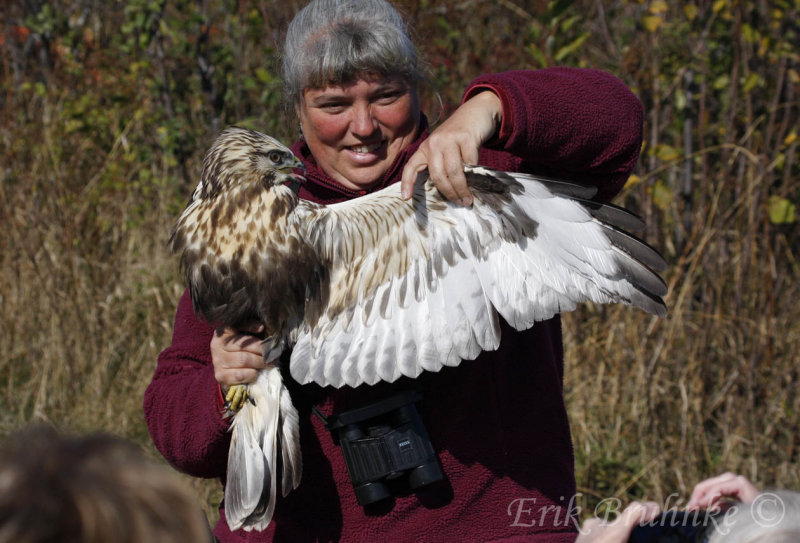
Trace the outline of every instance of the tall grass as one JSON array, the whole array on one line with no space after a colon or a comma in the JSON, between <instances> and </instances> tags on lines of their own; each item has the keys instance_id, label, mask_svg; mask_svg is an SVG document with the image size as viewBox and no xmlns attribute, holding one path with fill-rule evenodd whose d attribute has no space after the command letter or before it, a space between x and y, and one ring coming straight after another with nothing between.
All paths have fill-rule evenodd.
<instances>
[{"instance_id":1,"label":"tall grass","mask_svg":"<svg viewBox=\"0 0 800 543\"><path fill-rule=\"evenodd\" d=\"M797 132L797 3L588 1L564 2L410 1L400 4L412 21L446 112L457 103L465 83L480 72L563 64L604 68L624 79L643 100L647 116L642 161L618 201L644 215L650 225L643 235L667 256L670 315L661 321L622 307L586 307L565 317L566 397L573 428L579 486L587 509L607 497L664 499L674 491L685 495L699 479L728 469L743 473L760 484L800 488L798 428L800 408L797 380L800 322L795 205L798 197ZM175 305L182 289L175 261L166 250L167 232L193 187L204 150L220 126L236 123L260 129L287 141L296 136L295 122L282 110L276 70L281 31L298 6L266 1L206 2L176 6L143 0L102 6L75 0L0 6L0 229L0 376L6 392L0 399L0 430L6 435L36 419L83 431L102 429L126 436L153 452L142 418L141 399L160 350L169 343ZM194 484L211 504L219 497L217 483ZM430 115L436 119L440 106L431 98Z\"/></svg>"}]
</instances>

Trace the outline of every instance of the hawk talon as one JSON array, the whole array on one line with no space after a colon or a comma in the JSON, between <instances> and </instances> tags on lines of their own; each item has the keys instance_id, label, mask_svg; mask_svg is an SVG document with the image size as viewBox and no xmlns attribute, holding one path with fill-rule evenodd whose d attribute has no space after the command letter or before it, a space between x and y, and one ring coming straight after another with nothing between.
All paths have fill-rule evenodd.
<instances>
[{"instance_id":1,"label":"hawk talon","mask_svg":"<svg viewBox=\"0 0 800 543\"><path fill-rule=\"evenodd\" d=\"M244 402L248 400L255 405L249 394L248 385L232 385L228 390L225 399L225 404L228 410L234 413L239 411L243 407Z\"/></svg>"}]
</instances>

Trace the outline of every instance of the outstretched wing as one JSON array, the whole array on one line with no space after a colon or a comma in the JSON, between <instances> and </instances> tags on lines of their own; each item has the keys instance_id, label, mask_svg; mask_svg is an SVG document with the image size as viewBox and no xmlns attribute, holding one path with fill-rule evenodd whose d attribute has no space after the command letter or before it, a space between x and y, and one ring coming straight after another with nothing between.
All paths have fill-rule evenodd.
<instances>
[{"instance_id":1,"label":"outstretched wing","mask_svg":"<svg viewBox=\"0 0 800 543\"><path fill-rule=\"evenodd\" d=\"M372 384L441 369L478 356L481 351L497 349L500 339L498 314L519 331L561 312L573 310L579 302L625 303L663 317L667 310L661 299L667 288L656 272L666 266L656 251L622 230L640 226L638 218L621 208L589 201L595 189L523 174L500 172L481 167L466 167L467 178L475 198L471 208L460 207L444 200L430 181L417 185L412 201L403 201L396 185L368 196L327 207L301 206L297 212L302 234L315 249L327 273L307 304L306 317L292 354L291 371L296 380L334 386Z\"/></svg>"}]
</instances>

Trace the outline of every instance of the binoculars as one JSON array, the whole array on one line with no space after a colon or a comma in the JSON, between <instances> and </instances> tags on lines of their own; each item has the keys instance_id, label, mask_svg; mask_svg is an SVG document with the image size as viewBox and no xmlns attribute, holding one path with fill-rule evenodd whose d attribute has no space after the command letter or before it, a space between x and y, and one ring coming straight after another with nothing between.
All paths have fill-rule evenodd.
<instances>
[{"instance_id":1,"label":"binoculars","mask_svg":"<svg viewBox=\"0 0 800 543\"><path fill-rule=\"evenodd\" d=\"M405 482L408 488L415 489L441 480L443 476L434 450L415 404L422 396L415 391L408 391L375 403L322 419L341 446L351 481L359 504L364 506L390 497L397 482Z\"/></svg>"}]
</instances>

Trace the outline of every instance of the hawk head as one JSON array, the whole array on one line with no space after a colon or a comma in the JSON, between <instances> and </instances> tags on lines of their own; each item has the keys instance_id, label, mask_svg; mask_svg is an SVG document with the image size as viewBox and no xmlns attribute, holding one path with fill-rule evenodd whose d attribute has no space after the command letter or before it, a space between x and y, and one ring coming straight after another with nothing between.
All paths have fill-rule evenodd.
<instances>
[{"instance_id":1,"label":"hawk head","mask_svg":"<svg viewBox=\"0 0 800 543\"><path fill-rule=\"evenodd\" d=\"M193 200L212 198L221 192L254 184L260 184L266 187L284 184L302 177L295 174L291 171L298 168L304 170L304 165L288 148L275 139L258 132L237 127L231 127L221 133L208 151L204 159L200 181L193 195Z\"/></svg>"}]
</instances>

